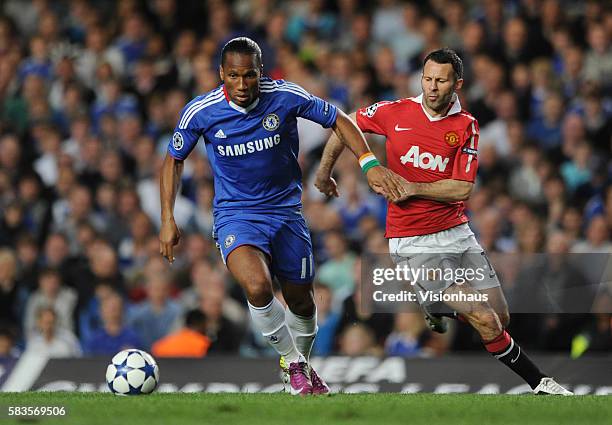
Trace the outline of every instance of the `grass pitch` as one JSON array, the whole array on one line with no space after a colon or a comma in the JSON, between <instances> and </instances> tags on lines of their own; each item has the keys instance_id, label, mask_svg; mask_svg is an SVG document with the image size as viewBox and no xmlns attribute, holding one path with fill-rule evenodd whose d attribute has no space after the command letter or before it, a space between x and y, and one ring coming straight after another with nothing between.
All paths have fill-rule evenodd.
<instances>
[{"instance_id":1,"label":"grass pitch","mask_svg":"<svg viewBox=\"0 0 612 425\"><path fill-rule=\"evenodd\" d=\"M106 393L29 392L25 393L0 393L0 425L32 423L51 424L99 425L212 424L284 425L319 424L400 424L405 425L428 424L480 424L484 425L537 424L612 424L612 396L591 396L559 397L522 395L428 394L341 394L317 397L295 397L285 394L227 394L181 393L152 394L147 396L121 397ZM65 417L23 418L8 418L8 406L66 406L67 412Z\"/></svg>"}]
</instances>

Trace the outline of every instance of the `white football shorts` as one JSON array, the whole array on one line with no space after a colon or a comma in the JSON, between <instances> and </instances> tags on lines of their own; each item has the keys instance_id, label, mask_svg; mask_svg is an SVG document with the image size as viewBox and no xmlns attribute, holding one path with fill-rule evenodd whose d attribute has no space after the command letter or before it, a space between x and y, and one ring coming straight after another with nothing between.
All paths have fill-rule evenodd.
<instances>
[{"instance_id":1,"label":"white football shorts","mask_svg":"<svg viewBox=\"0 0 612 425\"><path fill-rule=\"evenodd\" d=\"M468 284L477 291L501 286L499 279L486 254L476 239L468 224L466 223L435 233L424 235L389 239L389 252L396 265L405 265L415 272L413 276L418 276L414 282L416 289L435 292L442 292L455 283L460 284ZM420 302L425 305L430 304L419 297Z\"/></svg>"}]
</instances>

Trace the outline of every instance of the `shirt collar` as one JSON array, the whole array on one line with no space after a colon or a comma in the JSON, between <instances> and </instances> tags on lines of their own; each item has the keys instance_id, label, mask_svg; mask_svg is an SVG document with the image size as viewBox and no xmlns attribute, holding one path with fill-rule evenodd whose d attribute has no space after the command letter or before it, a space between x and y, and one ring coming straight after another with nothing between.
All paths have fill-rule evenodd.
<instances>
[{"instance_id":1,"label":"shirt collar","mask_svg":"<svg viewBox=\"0 0 612 425\"><path fill-rule=\"evenodd\" d=\"M234 103L233 101L229 100L228 102L230 107L231 107L237 111L246 114L257 106L259 102L259 98L258 96L251 104L246 107L242 107Z\"/></svg>"},{"instance_id":2,"label":"shirt collar","mask_svg":"<svg viewBox=\"0 0 612 425\"><path fill-rule=\"evenodd\" d=\"M420 104L424 113L430 121L437 121L441 120L450 116L461 112L462 108L457 94L454 94L451 108L445 116L433 117L427 112L423 106L423 92L420 95L411 99Z\"/></svg>"}]
</instances>

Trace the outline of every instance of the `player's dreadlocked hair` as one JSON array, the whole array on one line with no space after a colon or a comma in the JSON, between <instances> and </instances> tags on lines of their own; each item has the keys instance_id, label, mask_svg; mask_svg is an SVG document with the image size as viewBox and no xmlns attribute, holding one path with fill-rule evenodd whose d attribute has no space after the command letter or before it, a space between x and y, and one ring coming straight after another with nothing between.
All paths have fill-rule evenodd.
<instances>
[{"instance_id":1,"label":"player's dreadlocked hair","mask_svg":"<svg viewBox=\"0 0 612 425\"><path fill-rule=\"evenodd\" d=\"M247 37L237 37L227 42L222 49L221 60L222 66L225 62L225 58L228 53L237 53L249 55L256 55L258 65L262 65L262 55L261 50L259 46L256 42L251 39Z\"/></svg>"},{"instance_id":2,"label":"player's dreadlocked hair","mask_svg":"<svg viewBox=\"0 0 612 425\"><path fill-rule=\"evenodd\" d=\"M430 60L436 63L441 64L445 64L449 63L452 65L455 75L456 80L463 78L463 64L461 59L455 51L449 48L444 48L429 53L425 58L423 62L423 66Z\"/></svg>"}]
</instances>

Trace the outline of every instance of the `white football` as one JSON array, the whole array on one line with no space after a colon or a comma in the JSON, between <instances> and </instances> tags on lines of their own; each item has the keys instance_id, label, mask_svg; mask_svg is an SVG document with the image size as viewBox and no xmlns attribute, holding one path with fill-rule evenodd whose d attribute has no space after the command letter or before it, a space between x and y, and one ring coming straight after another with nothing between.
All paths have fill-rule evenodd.
<instances>
[{"instance_id":1,"label":"white football","mask_svg":"<svg viewBox=\"0 0 612 425\"><path fill-rule=\"evenodd\" d=\"M112 359L106 370L106 381L110 389L114 394L123 395L133 395L148 394L154 391L158 384L159 380L159 368L153 357L148 353L144 351L135 349L127 349L116 354Z\"/></svg>"}]
</instances>

